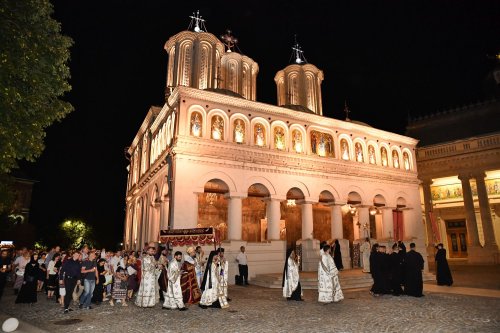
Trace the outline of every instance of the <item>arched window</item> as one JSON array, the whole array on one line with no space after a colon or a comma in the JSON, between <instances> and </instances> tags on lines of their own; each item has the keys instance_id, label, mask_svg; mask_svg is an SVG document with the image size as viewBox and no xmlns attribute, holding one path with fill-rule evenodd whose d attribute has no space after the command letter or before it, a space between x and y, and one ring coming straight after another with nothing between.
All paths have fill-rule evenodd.
<instances>
[{"instance_id":1,"label":"arched window","mask_svg":"<svg viewBox=\"0 0 500 333\"><path fill-rule=\"evenodd\" d=\"M202 137L202 117L200 113L198 112L192 112L191 117L190 124L191 122L190 133L191 135L197 137Z\"/></svg>"}]
</instances>

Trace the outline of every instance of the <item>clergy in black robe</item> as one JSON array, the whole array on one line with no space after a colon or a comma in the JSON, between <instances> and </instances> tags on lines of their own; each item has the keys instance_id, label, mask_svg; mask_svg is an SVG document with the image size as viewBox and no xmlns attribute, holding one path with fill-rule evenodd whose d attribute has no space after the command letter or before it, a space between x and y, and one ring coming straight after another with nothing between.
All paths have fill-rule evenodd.
<instances>
[{"instance_id":1,"label":"clergy in black robe","mask_svg":"<svg viewBox=\"0 0 500 333\"><path fill-rule=\"evenodd\" d=\"M37 302L37 288L38 278L40 271L38 260L38 254L33 254L29 263L25 266L24 280L16 299L14 303L33 303Z\"/></svg>"},{"instance_id":2,"label":"clergy in black robe","mask_svg":"<svg viewBox=\"0 0 500 333\"><path fill-rule=\"evenodd\" d=\"M338 239L336 239L334 245L334 255L333 257L335 265L338 270L343 270L342 256L341 251L340 244Z\"/></svg>"},{"instance_id":3,"label":"clergy in black robe","mask_svg":"<svg viewBox=\"0 0 500 333\"><path fill-rule=\"evenodd\" d=\"M380 284L380 294L390 294L391 292L390 284L391 278L391 270L389 254L386 253L386 246L382 245L379 248L379 257L378 261L380 266L380 270L381 276L379 286Z\"/></svg>"},{"instance_id":4,"label":"clergy in black robe","mask_svg":"<svg viewBox=\"0 0 500 333\"><path fill-rule=\"evenodd\" d=\"M417 297L424 296L422 292L423 290L423 286L422 271L424 267L424 260L421 254L415 251L415 244L411 242L410 247L410 251L406 252L405 265L405 287L404 291L406 295Z\"/></svg>"},{"instance_id":5,"label":"clergy in black robe","mask_svg":"<svg viewBox=\"0 0 500 333\"><path fill-rule=\"evenodd\" d=\"M390 270L391 278L390 283L390 287L394 296L398 296L404 292L401 287L402 281L401 277L402 273L402 266L403 262L401 257L399 254L399 246L395 243L392 247L392 252L389 256Z\"/></svg>"},{"instance_id":6,"label":"clergy in black robe","mask_svg":"<svg viewBox=\"0 0 500 333\"><path fill-rule=\"evenodd\" d=\"M383 282L382 260L381 253L378 252L379 244L375 243L372 247L369 260L370 260L370 273L374 282L370 290L370 294L373 296L378 296L384 293Z\"/></svg>"},{"instance_id":7,"label":"clergy in black robe","mask_svg":"<svg viewBox=\"0 0 500 333\"><path fill-rule=\"evenodd\" d=\"M453 281L447 260L446 255L446 251L443 247L443 243L437 244L437 252L435 256L436 268L436 276L438 285L444 285L451 286L453 283Z\"/></svg>"}]
</instances>

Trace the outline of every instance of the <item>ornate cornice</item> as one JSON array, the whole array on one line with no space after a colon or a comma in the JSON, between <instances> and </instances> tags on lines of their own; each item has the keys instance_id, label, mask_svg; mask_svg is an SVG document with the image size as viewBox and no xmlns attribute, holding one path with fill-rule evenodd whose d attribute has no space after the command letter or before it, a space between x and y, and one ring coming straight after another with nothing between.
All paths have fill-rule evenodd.
<instances>
[{"instance_id":1,"label":"ornate cornice","mask_svg":"<svg viewBox=\"0 0 500 333\"><path fill-rule=\"evenodd\" d=\"M149 109L147 114L137 133L134 138L131 145L127 151L131 156L132 154L135 149L135 148L141 139L144 133L146 133L150 126L151 120L155 118L159 118L158 115L160 112L161 108L156 106L151 106Z\"/></svg>"},{"instance_id":2,"label":"ornate cornice","mask_svg":"<svg viewBox=\"0 0 500 333\"><path fill-rule=\"evenodd\" d=\"M379 166L331 158L282 152L270 149L232 143L221 143L213 141L205 141L190 137L179 136L175 148L176 158L186 159L193 163L197 163L209 165L218 165L226 167L270 173L286 174L331 179L346 180L346 178L359 179L376 182L384 181L409 184L420 184L416 173Z\"/></svg>"}]
</instances>

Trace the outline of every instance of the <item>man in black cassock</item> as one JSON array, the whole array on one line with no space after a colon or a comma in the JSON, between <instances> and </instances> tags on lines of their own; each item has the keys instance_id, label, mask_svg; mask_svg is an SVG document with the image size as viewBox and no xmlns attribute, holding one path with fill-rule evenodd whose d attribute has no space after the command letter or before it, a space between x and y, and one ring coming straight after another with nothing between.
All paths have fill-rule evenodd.
<instances>
[{"instance_id":1,"label":"man in black cassock","mask_svg":"<svg viewBox=\"0 0 500 333\"><path fill-rule=\"evenodd\" d=\"M436 246L437 252L435 256L436 268L436 276L438 285L445 285L450 286L453 284L453 280L446 256L446 251L444 248L442 243L440 243Z\"/></svg>"},{"instance_id":2,"label":"man in black cassock","mask_svg":"<svg viewBox=\"0 0 500 333\"><path fill-rule=\"evenodd\" d=\"M391 288L393 296L398 296L404 292L401 287L402 281L402 277L401 279L402 271L403 261L399 253L399 247L397 243L394 243L392 247L392 252L389 256L390 267L391 273Z\"/></svg>"},{"instance_id":3,"label":"man in black cassock","mask_svg":"<svg viewBox=\"0 0 500 333\"><path fill-rule=\"evenodd\" d=\"M406 295L417 297L421 297L424 296L422 292L423 290L423 286L422 271L424 268L424 260L421 254L415 251L415 243L410 243L410 250L407 252L405 260L405 287L404 291Z\"/></svg>"}]
</instances>

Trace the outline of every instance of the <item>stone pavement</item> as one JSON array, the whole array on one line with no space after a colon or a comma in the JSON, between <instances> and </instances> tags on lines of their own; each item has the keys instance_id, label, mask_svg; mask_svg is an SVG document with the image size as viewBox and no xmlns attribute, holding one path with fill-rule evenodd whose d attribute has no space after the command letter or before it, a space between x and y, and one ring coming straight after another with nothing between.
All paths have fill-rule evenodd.
<instances>
[{"instance_id":1,"label":"stone pavement","mask_svg":"<svg viewBox=\"0 0 500 333\"><path fill-rule=\"evenodd\" d=\"M7 289L0 303L0 308L4 313L36 326L49 332L121 332L163 332L167 333L194 332L264 332L371 332L500 332L500 298L469 296L426 291L426 297L416 298L406 296L396 297L387 295L378 297L371 297L367 290L346 292L344 302L324 305L317 302L317 292L313 290L304 290L305 302L286 301L282 298L281 290L252 286L231 286L229 292L232 299L229 309L202 309L194 305L187 311L162 310L160 304L152 309L140 309L131 304L127 307L118 306L112 307L106 303L89 310L81 310L77 309L69 314L63 314L61 307L52 301L47 301L43 294L39 294L39 302L33 305L15 304L11 289Z\"/></svg>"}]
</instances>

